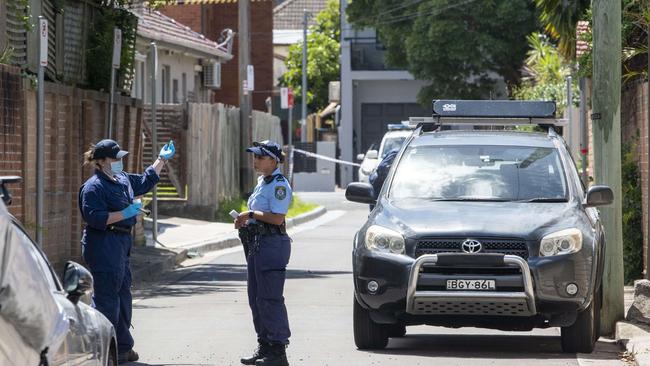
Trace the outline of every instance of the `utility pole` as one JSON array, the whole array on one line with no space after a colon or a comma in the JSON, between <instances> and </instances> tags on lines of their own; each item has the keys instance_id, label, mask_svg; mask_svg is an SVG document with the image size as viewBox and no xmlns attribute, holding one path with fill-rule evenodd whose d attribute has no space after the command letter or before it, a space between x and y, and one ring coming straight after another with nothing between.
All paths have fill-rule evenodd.
<instances>
[{"instance_id":1,"label":"utility pole","mask_svg":"<svg viewBox=\"0 0 650 366\"><path fill-rule=\"evenodd\" d=\"M37 107L37 144L36 148L37 168L36 218L36 242L42 249L43 245L44 215L44 202L45 198L44 189L44 174L45 153L44 140L45 130L44 121L45 99L44 94L45 84L44 77L45 69L48 64L48 22L43 16L39 16L39 55L38 78Z\"/></svg>"},{"instance_id":2,"label":"utility pole","mask_svg":"<svg viewBox=\"0 0 650 366\"><path fill-rule=\"evenodd\" d=\"M593 0L593 97L592 101L593 111L592 117L594 146L594 163L595 183L609 185L614 194L614 204L601 208L601 218L605 228L606 252L603 280L603 304L601 316L601 330L603 334L610 334L614 332L616 322L624 317L622 221L621 145L620 112L621 82L621 2L610 0Z\"/></svg>"},{"instance_id":3,"label":"utility pole","mask_svg":"<svg viewBox=\"0 0 650 366\"><path fill-rule=\"evenodd\" d=\"M307 87L308 89L307 80L307 67L308 57L307 59L308 51L307 35L308 17L307 9L303 9L303 47L302 70L302 107L301 138L301 142L306 142L307 132Z\"/></svg>"},{"instance_id":4,"label":"utility pole","mask_svg":"<svg viewBox=\"0 0 650 366\"><path fill-rule=\"evenodd\" d=\"M152 147L152 158L154 162L157 158L158 145L157 130L157 83L158 57L157 46L155 42L150 42L151 78L151 117L152 139L151 143ZM158 233L158 210L157 185L155 185L152 194L152 213L153 227L152 231L153 235L153 247L158 241L157 237Z\"/></svg>"},{"instance_id":5,"label":"utility pole","mask_svg":"<svg viewBox=\"0 0 650 366\"><path fill-rule=\"evenodd\" d=\"M252 96L247 89L248 87L245 82L247 78L247 68L249 64L250 56L250 39L249 30L250 8L249 4L250 0L238 0L238 6L239 40L239 54L238 54L240 102L240 140L242 148L240 151L240 157L242 164L240 164L240 187L243 192L247 192L251 187L252 178L250 172L252 165L252 159L250 155L245 152L244 148L250 145L252 139L251 132L252 128L251 123L251 102Z\"/></svg>"}]
</instances>

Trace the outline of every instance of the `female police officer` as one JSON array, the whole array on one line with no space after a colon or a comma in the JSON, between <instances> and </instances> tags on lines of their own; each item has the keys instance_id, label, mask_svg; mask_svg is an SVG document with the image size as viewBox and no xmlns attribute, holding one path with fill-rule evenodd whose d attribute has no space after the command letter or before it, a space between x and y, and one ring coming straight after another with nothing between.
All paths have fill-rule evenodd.
<instances>
[{"instance_id":1,"label":"female police officer","mask_svg":"<svg viewBox=\"0 0 650 366\"><path fill-rule=\"evenodd\" d=\"M241 359L241 363L246 365L283 366L288 365L285 350L290 334L286 308L284 302L283 291L286 274L286 268L290 255L290 239L286 233L285 219L292 197L291 187L277 165L285 160L280 145L271 141L260 142L245 150L254 154L254 168L260 175L258 183L248 201L249 211L242 212L235 220L235 227L241 231L247 231L251 239L248 245L247 255L248 269L248 290L249 304L252 311L253 321L258 340L258 347L252 356Z\"/></svg>"},{"instance_id":2,"label":"female police officer","mask_svg":"<svg viewBox=\"0 0 650 366\"><path fill-rule=\"evenodd\" d=\"M175 149L172 141L163 147L157 160L140 175L123 173L122 159L128 154L113 140L106 139L99 142L84 154L86 164L93 164L96 172L81 186L79 194L79 208L86 224L81 242L84 259L89 266L94 278L94 302L97 309L108 318L115 328L118 346L118 362L137 361L138 355L133 349L133 339L129 331L132 316L131 275L129 264L129 258L131 247L131 228L136 222L136 217L142 207L140 202L134 202L134 197L143 195L150 191L159 181L159 175L166 161L174 155Z\"/></svg>"}]
</instances>

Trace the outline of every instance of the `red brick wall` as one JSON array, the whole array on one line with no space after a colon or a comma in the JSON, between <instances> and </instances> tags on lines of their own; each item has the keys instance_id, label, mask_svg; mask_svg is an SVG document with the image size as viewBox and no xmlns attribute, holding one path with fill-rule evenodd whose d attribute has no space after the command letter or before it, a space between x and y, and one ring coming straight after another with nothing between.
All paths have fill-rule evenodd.
<instances>
[{"instance_id":1,"label":"red brick wall","mask_svg":"<svg viewBox=\"0 0 650 366\"><path fill-rule=\"evenodd\" d=\"M44 206L43 249L54 267L59 274L67 260L81 261L80 239L83 225L78 209L77 195L79 187L92 173L92 168L83 166L82 154L90 145L106 136L105 107L107 98L105 94L47 83L45 87L44 184L45 195ZM9 208L35 239L36 221L36 93L20 76L20 70L0 65L0 175L19 175L23 177L23 183L11 187L15 203ZM123 147L133 153L125 160L126 170L135 172L141 170L141 108L135 101L129 98L117 98L115 130L114 136Z\"/></svg>"},{"instance_id":2,"label":"red brick wall","mask_svg":"<svg viewBox=\"0 0 650 366\"><path fill-rule=\"evenodd\" d=\"M20 71L18 68L0 64L0 175L11 175L24 176L23 165L23 153L22 148L23 144L24 118L24 107L23 94L15 91L21 91L23 81L21 80ZM13 203L9 208L10 212L16 216L21 221L24 217L24 195L22 184L18 184L9 186L13 199Z\"/></svg>"},{"instance_id":3,"label":"red brick wall","mask_svg":"<svg viewBox=\"0 0 650 366\"><path fill-rule=\"evenodd\" d=\"M272 95L273 83L273 1L256 1L250 3L250 13L251 61L255 69L255 90L253 96L253 108L257 110L266 111L265 99ZM220 36L223 29L230 28L238 33L238 4L234 3L204 5L206 24L202 33L210 39L217 40ZM239 106L239 85L238 58L239 50L237 35L233 46L233 58L222 66L222 88L215 91L213 101L230 105ZM201 33L201 5L178 5L163 8L162 12L195 30Z\"/></svg>"}]
</instances>

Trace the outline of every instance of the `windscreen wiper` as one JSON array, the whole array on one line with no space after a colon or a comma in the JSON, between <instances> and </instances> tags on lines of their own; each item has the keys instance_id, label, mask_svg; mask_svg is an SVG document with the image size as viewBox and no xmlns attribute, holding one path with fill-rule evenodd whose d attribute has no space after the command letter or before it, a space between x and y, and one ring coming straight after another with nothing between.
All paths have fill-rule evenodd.
<instances>
[{"instance_id":1,"label":"windscreen wiper","mask_svg":"<svg viewBox=\"0 0 650 366\"><path fill-rule=\"evenodd\" d=\"M433 198L429 200L434 201L461 201L459 202L465 201L486 202L507 202L512 200L500 198L487 198L473 197L475 198L467 197L457 197L455 198Z\"/></svg>"},{"instance_id":2,"label":"windscreen wiper","mask_svg":"<svg viewBox=\"0 0 650 366\"><path fill-rule=\"evenodd\" d=\"M557 202L567 202L567 198L558 198L542 197L538 197L540 198L535 198L520 200L514 201L517 202L552 202L550 203Z\"/></svg>"}]
</instances>

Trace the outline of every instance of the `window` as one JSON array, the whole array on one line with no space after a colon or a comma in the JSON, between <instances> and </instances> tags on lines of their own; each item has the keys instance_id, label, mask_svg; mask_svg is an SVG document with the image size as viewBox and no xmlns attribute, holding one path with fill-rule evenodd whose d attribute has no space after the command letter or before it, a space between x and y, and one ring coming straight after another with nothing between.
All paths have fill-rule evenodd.
<instances>
[{"instance_id":1,"label":"window","mask_svg":"<svg viewBox=\"0 0 650 366\"><path fill-rule=\"evenodd\" d=\"M41 272L48 285L52 291L59 291L60 287L50 266L48 261L45 259L44 255L41 251L36 245L29 237L18 225L14 225L13 230L16 235L29 249L31 254L38 264Z\"/></svg>"},{"instance_id":2,"label":"window","mask_svg":"<svg viewBox=\"0 0 650 366\"><path fill-rule=\"evenodd\" d=\"M172 92L173 98L173 103L178 104L179 102L179 83L177 79L173 79L173 94Z\"/></svg>"},{"instance_id":3,"label":"window","mask_svg":"<svg viewBox=\"0 0 650 366\"><path fill-rule=\"evenodd\" d=\"M390 196L395 199L476 200L512 201L537 199L566 200L567 194L566 176L558 152L555 148L508 146L415 146L408 149L398 164L390 190Z\"/></svg>"},{"instance_id":4,"label":"window","mask_svg":"<svg viewBox=\"0 0 650 366\"><path fill-rule=\"evenodd\" d=\"M171 99L171 70L169 65L163 65L162 72L162 92L161 103L170 103Z\"/></svg>"},{"instance_id":5,"label":"window","mask_svg":"<svg viewBox=\"0 0 650 366\"><path fill-rule=\"evenodd\" d=\"M182 98L182 102L186 102L188 98L187 91L187 77L186 73L182 73L182 86L181 84L182 90L182 95L181 93Z\"/></svg>"}]
</instances>

